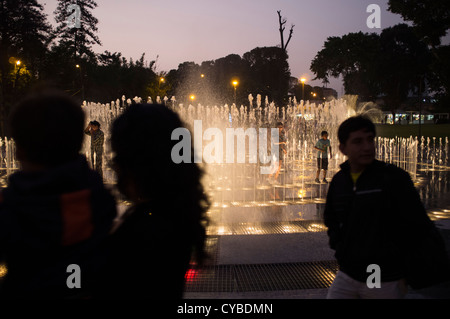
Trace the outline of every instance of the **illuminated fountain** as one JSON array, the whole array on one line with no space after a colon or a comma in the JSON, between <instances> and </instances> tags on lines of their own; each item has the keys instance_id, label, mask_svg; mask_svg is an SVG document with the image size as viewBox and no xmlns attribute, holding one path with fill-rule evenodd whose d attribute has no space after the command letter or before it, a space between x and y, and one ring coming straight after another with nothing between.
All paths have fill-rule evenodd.
<instances>
[{"instance_id":1,"label":"illuminated fountain","mask_svg":"<svg viewBox=\"0 0 450 319\"><path fill-rule=\"evenodd\" d=\"M244 160L238 161L235 150L233 163L227 162L225 150L220 154L214 154L214 161L200 164L207 173L203 183L212 200L211 219L216 228L212 227L212 231L222 234L233 232L219 225L235 223L285 222L303 220L320 220L328 185L314 183L317 168L315 145L322 130L328 131L333 151L333 157L329 162L328 176L329 181L345 159L338 150L337 129L341 122L350 116L361 113L377 116L379 111L373 104L364 104L356 109L352 97L317 104L290 99L288 104L281 108L268 101L267 96L264 102L258 94L255 100L250 94L248 105L238 107L234 104L214 106L176 104L175 98L155 99L178 113L193 134L192 140L200 138L202 147L196 150L200 156L211 149L212 139L221 138L223 147L227 142L227 129L254 129L255 133L262 129L275 128L278 121L284 123L287 142L287 153L277 182L269 183L267 174L261 174L261 168L270 165L261 163L258 152L254 154L250 153L249 138L245 138L246 147ZM415 180L417 163L417 140L413 138L407 139L393 139L377 138L377 157L406 169ZM101 123L107 141L109 137L110 126L113 121L125 108L133 103L152 102L150 98L146 101L136 97L132 99L121 98L108 104L86 103L83 106L87 114L87 121L95 119ZM115 177L111 170L104 166L105 182L114 184ZM210 128L218 129L221 133L220 137L207 135ZM87 140L82 151L90 159L90 148ZM105 143L105 148L106 164L110 158L109 144ZM237 139L233 136L235 149L238 143ZM252 226L255 234L259 232ZM268 149L267 156L271 154Z\"/></svg>"},{"instance_id":2,"label":"illuminated fountain","mask_svg":"<svg viewBox=\"0 0 450 319\"><path fill-rule=\"evenodd\" d=\"M249 138L245 140L246 145L244 161L237 162L235 152L234 163L227 163L225 152L216 157L215 162L201 164L207 173L203 183L213 202L211 214L221 217L214 218L220 222L248 222L276 220L280 221L320 219L320 210L315 205L307 207L307 204L320 204L324 203L328 185L315 183L316 163L316 152L314 148L322 130L328 130L334 157L329 160L328 181L339 170L339 164L346 160L338 150L337 129L341 122L350 116L361 113L377 118L381 113L374 103L367 103L356 106L356 96L351 96L318 104L290 99L286 106L279 107L258 95L254 98L249 94L248 105L238 107L234 104L229 105L211 106L184 104L177 104L174 96L170 99L157 97L156 102L165 104L179 114L195 137L195 121L201 124L202 149L197 151L202 155L211 142L206 135L209 128L220 129L224 140L222 145L226 144L226 128L247 130L252 127L257 133L261 129L275 128L278 121L284 123L287 142L287 152L278 180L274 183L268 183L268 174L261 174L261 167L269 166L249 153ZM414 181L417 177L417 168L430 170L448 166L448 137L444 139L423 139L419 142L416 138L377 138L377 158L393 163L409 172ZM86 113L86 121L96 120L101 123L101 128L105 134L104 181L110 184L115 184L115 175L108 166L111 155L109 143L109 133L112 122L125 108L133 103L153 103L149 97L146 102L137 96L132 99L124 97L106 104L83 102L83 108ZM6 139L2 142L1 165L4 177L10 174L19 167L14 155L14 142ZM90 141L86 137L82 152L90 160ZM274 215L267 211L277 211ZM268 149L267 156L271 154Z\"/></svg>"},{"instance_id":3,"label":"illuminated fountain","mask_svg":"<svg viewBox=\"0 0 450 319\"><path fill-rule=\"evenodd\" d=\"M276 128L277 121L284 123L287 142L287 151L278 180L274 183L269 183L267 174L261 174L261 168L270 166L252 158L249 145L250 139L246 139L246 152L245 161L229 163L225 160L227 154L221 154L222 158L215 162L204 164L207 174L204 182L207 191L213 199L212 218L217 224L242 223L251 223L253 234L262 231L255 228L254 223L261 222L287 221L319 218L316 206L306 207L305 204L323 203L327 188L325 184L320 185L313 182L316 169L316 153L313 148L323 129L330 132L331 144L337 149L337 138L335 133L340 122L349 116L344 100L336 100L319 105L291 100L285 108L279 108L266 100L263 105L259 94L253 104L253 96L249 96L249 105L238 107L234 105L213 106L191 105L187 106L181 105L174 107L191 130L195 127L195 120L201 120L203 132L210 128L219 128L222 132L222 137L227 137L226 128L246 130L253 127L257 133L262 129ZM343 159L339 152L335 152L328 169L332 172ZM210 142L204 139L203 152ZM230 232L220 228L219 233ZM223 141L224 145L230 141ZM256 152L258 157L261 152ZM267 157L272 153L267 152Z\"/></svg>"}]
</instances>

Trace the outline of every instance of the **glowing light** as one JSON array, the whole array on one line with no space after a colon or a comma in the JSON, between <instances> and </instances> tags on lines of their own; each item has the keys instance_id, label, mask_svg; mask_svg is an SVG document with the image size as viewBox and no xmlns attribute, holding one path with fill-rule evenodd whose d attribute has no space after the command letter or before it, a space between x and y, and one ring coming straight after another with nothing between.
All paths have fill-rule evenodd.
<instances>
[{"instance_id":1,"label":"glowing light","mask_svg":"<svg viewBox=\"0 0 450 319\"><path fill-rule=\"evenodd\" d=\"M308 231L313 232L319 232L327 230L325 229L327 228L323 225L317 224L312 224L308 226Z\"/></svg>"},{"instance_id":2,"label":"glowing light","mask_svg":"<svg viewBox=\"0 0 450 319\"><path fill-rule=\"evenodd\" d=\"M298 192L298 197L301 198L305 197L306 193L306 190L302 189L299 189Z\"/></svg>"},{"instance_id":3,"label":"glowing light","mask_svg":"<svg viewBox=\"0 0 450 319\"><path fill-rule=\"evenodd\" d=\"M5 277L8 271L6 265L2 264L0 264L0 278L4 277L4 275Z\"/></svg>"},{"instance_id":4,"label":"glowing light","mask_svg":"<svg viewBox=\"0 0 450 319\"><path fill-rule=\"evenodd\" d=\"M304 117L306 121L307 120L313 120L314 118L314 114L306 114L302 115L301 113L296 116L300 117Z\"/></svg>"},{"instance_id":5,"label":"glowing light","mask_svg":"<svg viewBox=\"0 0 450 319\"><path fill-rule=\"evenodd\" d=\"M186 282L192 282L196 280L198 275L198 271L194 269L188 269L186 273L185 274L185 278Z\"/></svg>"},{"instance_id":6,"label":"glowing light","mask_svg":"<svg viewBox=\"0 0 450 319\"><path fill-rule=\"evenodd\" d=\"M292 226L286 225L282 227L284 233L294 233L298 232L298 229Z\"/></svg>"},{"instance_id":7,"label":"glowing light","mask_svg":"<svg viewBox=\"0 0 450 319\"><path fill-rule=\"evenodd\" d=\"M249 234L253 235L262 234L263 232L262 230L255 227L247 227L246 229L246 233Z\"/></svg>"}]
</instances>

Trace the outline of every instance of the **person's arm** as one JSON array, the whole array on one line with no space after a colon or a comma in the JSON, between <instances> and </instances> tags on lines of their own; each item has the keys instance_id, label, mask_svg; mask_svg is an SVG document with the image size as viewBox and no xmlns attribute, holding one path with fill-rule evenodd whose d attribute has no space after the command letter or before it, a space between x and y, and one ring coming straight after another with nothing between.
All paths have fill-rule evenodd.
<instances>
[{"instance_id":1,"label":"person's arm","mask_svg":"<svg viewBox=\"0 0 450 319\"><path fill-rule=\"evenodd\" d=\"M315 144L314 149L323 153L325 151L321 148L318 147L322 147L320 141L319 141Z\"/></svg>"},{"instance_id":2,"label":"person's arm","mask_svg":"<svg viewBox=\"0 0 450 319\"><path fill-rule=\"evenodd\" d=\"M324 153L324 150L319 148L315 146L314 149L323 153Z\"/></svg>"},{"instance_id":3,"label":"person's arm","mask_svg":"<svg viewBox=\"0 0 450 319\"><path fill-rule=\"evenodd\" d=\"M421 200L420 196L413 183L409 174L402 170L400 174L395 180L391 179L394 185L391 196L395 206L400 212L407 231L410 231L410 235L419 235L423 232L427 231L432 223Z\"/></svg>"},{"instance_id":4,"label":"person's arm","mask_svg":"<svg viewBox=\"0 0 450 319\"><path fill-rule=\"evenodd\" d=\"M330 158L332 158L332 148L330 144L329 146Z\"/></svg>"},{"instance_id":5,"label":"person's arm","mask_svg":"<svg viewBox=\"0 0 450 319\"><path fill-rule=\"evenodd\" d=\"M405 278L408 284L415 289L427 287L450 280L450 276L448 271L450 268L450 261L446 251L446 247L444 239L438 229L429 217L417 191L408 173L403 171L400 175L393 178L392 188L394 207L399 213L398 217L401 221L401 229L398 229L401 252L405 261Z\"/></svg>"},{"instance_id":6,"label":"person's arm","mask_svg":"<svg viewBox=\"0 0 450 319\"><path fill-rule=\"evenodd\" d=\"M87 135L91 135L90 128L91 130L91 126L89 123L88 125L84 131L85 134Z\"/></svg>"},{"instance_id":7,"label":"person's arm","mask_svg":"<svg viewBox=\"0 0 450 319\"><path fill-rule=\"evenodd\" d=\"M333 191L335 187L335 184L332 179L327 195L326 203L324 213L324 223L327 228L327 233L329 237L329 245L331 249L336 250L337 245L339 241L340 234L340 230L339 221L336 213L333 208Z\"/></svg>"},{"instance_id":8,"label":"person's arm","mask_svg":"<svg viewBox=\"0 0 450 319\"><path fill-rule=\"evenodd\" d=\"M286 144L287 146L286 137L285 139L284 134L281 140L278 144L279 144L281 148L285 155L286 153L287 155Z\"/></svg>"}]
</instances>

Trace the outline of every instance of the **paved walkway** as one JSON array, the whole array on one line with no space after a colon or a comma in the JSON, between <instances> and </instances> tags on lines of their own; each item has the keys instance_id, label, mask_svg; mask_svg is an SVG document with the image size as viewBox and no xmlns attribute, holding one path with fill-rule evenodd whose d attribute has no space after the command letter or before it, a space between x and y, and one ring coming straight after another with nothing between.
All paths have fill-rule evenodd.
<instances>
[{"instance_id":1,"label":"paved walkway","mask_svg":"<svg viewBox=\"0 0 450 319\"><path fill-rule=\"evenodd\" d=\"M319 280L312 283L312 288L306 289L294 289L302 285L301 281L309 281L319 276L323 276L323 269L315 267L301 268L305 264L323 261L332 262L332 253L328 248L325 232L311 233L307 232L295 234L248 236L244 239L242 235L225 236L216 243L216 256L212 266L221 267L219 276L216 271L212 270L188 281L186 291L184 295L184 299L325 299L332 278L327 277L325 283ZM409 290L406 299L450 299L450 282L420 290ZM447 251L450 257L450 219L436 221L435 223L440 230L447 246ZM306 276L294 276L284 269L291 267L293 272L304 272ZM267 267L275 267L283 265L282 271L266 271ZM204 286L195 288L192 284L203 280ZM246 269L245 275L240 275L236 269ZM335 274L336 268L328 267L329 273ZM291 289L275 289L283 286L283 281L285 287L295 287ZM242 285L235 281L245 281ZM223 280L229 280L225 285ZM285 283L290 280L290 285Z\"/></svg>"}]
</instances>

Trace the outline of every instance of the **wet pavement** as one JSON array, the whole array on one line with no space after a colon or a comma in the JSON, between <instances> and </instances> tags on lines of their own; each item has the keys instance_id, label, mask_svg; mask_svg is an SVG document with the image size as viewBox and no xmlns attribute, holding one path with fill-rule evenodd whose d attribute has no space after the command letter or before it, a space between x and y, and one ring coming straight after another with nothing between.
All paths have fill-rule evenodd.
<instances>
[{"instance_id":1,"label":"wet pavement","mask_svg":"<svg viewBox=\"0 0 450 319\"><path fill-rule=\"evenodd\" d=\"M213 257L204 269L191 269L186 276L185 299L324 299L338 269L332 250L328 246L327 231L320 220L322 203L310 204L308 209L297 206L293 211L304 210L299 219L306 217L310 220L300 220L286 209L281 212L279 207L272 212L273 220L267 217L267 212L255 217L255 213L245 213L245 208L237 208L241 215L248 216L236 223L228 222L235 219L219 219L219 223L209 228L208 248ZM438 228L446 243L447 252L450 258L450 169L446 167L432 167L424 166L419 168L415 185L430 217ZM419 290L409 289L406 299L450 299L450 282Z\"/></svg>"}]
</instances>

